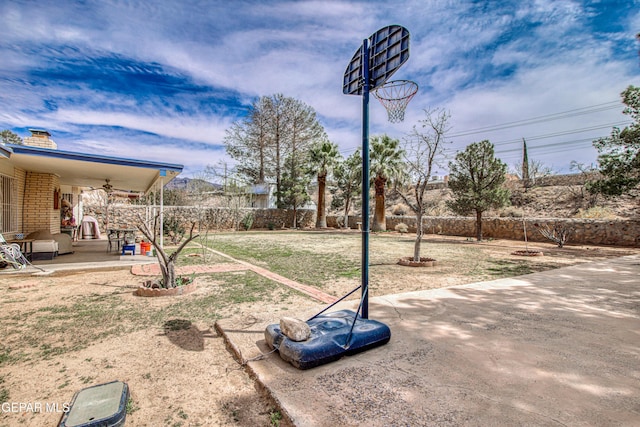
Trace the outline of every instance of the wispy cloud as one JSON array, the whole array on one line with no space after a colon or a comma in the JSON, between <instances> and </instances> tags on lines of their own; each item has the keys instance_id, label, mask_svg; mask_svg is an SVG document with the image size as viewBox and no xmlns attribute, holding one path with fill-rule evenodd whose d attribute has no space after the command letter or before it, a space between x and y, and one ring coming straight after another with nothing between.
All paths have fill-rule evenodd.
<instances>
[{"instance_id":1,"label":"wispy cloud","mask_svg":"<svg viewBox=\"0 0 640 427\"><path fill-rule=\"evenodd\" d=\"M387 124L385 110L371 98L371 134L385 132L401 139L423 116L424 107L448 107L456 132L579 108L618 99L619 94L628 84L640 84L640 71L635 34L640 26L640 1L604 2L536 0L495 2L475 2L466 0L340 1L199 1L76 2L64 1L37 5L17 1L0 3L0 127L22 132L29 127L46 127L64 149L107 150L114 155L183 162L191 173L227 158L222 146L226 128L244 115L247 107L257 97L283 92L314 107L330 138L339 143L345 156L355 149L361 140L361 99L341 94L342 75L347 63L364 38L385 25L402 24L411 31L411 59L394 77L414 80L421 86L418 94L410 104L403 124ZM620 111L608 110L589 117L571 117L562 121L454 138L454 150L475 140L508 141L586 127L590 123L608 123L621 119ZM532 152L558 169L566 169L572 159L592 163L596 155L587 138L609 133L602 129L583 136L586 141L559 155L556 149L569 138L548 138L532 144Z\"/></svg>"}]
</instances>

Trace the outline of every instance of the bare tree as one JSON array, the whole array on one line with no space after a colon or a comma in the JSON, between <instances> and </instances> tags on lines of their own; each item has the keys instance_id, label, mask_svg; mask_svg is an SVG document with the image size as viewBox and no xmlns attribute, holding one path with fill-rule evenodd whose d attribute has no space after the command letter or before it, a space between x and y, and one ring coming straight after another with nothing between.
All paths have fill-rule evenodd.
<instances>
[{"instance_id":1,"label":"bare tree","mask_svg":"<svg viewBox=\"0 0 640 427\"><path fill-rule=\"evenodd\" d=\"M588 187L590 183L599 178L599 174L597 168L592 165L588 165L575 161L571 161L570 166L570 171L578 171L583 178L584 184L570 185L566 186L565 189L569 194L575 204L574 207L574 211L576 212L585 207L588 209L597 206L600 194L597 192L589 192Z\"/></svg>"},{"instance_id":2,"label":"bare tree","mask_svg":"<svg viewBox=\"0 0 640 427\"><path fill-rule=\"evenodd\" d=\"M149 224L139 215L139 219L138 228L155 249L158 255L158 261L162 276L162 280L159 286L163 288L175 288L181 284L175 270L175 264L180 253L186 246L190 242L199 236L193 234L196 223L192 223L188 237L183 241L173 253L169 254L163 248L158 241L160 230L160 215L158 214L152 218L153 223Z\"/></svg>"},{"instance_id":3,"label":"bare tree","mask_svg":"<svg viewBox=\"0 0 640 427\"><path fill-rule=\"evenodd\" d=\"M553 171L551 167L544 165L541 161L535 160L527 161L527 167L524 163L513 165L511 172L515 174L518 178L524 182L525 189L527 188L535 186L537 181L544 177L553 175Z\"/></svg>"},{"instance_id":4,"label":"bare tree","mask_svg":"<svg viewBox=\"0 0 640 427\"><path fill-rule=\"evenodd\" d=\"M438 159L444 159L444 145L450 142L446 140L446 135L450 128L448 124L450 113L442 109L424 109L426 118L419 121L420 125L414 125L412 130L405 139L403 155L406 167L406 173L411 185L407 187L410 191L397 191L405 204L416 214L416 239L415 239L413 260L419 262L422 238L424 233L423 219L429 204L425 197L427 186L433 176L434 166L439 166Z\"/></svg>"}]
</instances>

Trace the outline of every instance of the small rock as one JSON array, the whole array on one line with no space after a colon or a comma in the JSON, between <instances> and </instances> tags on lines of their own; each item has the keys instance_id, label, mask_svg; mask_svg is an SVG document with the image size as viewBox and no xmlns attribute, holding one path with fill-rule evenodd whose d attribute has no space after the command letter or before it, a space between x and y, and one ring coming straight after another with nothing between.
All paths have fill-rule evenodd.
<instances>
[{"instance_id":1,"label":"small rock","mask_svg":"<svg viewBox=\"0 0 640 427\"><path fill-rule=\"evenodd\" d=\"M294 318L290 317L284 317L280 319L280 328L283 334L293 341L297 342L306 340L310 337L311 333L310 328L307 323L299 319Z\"/></svg>"}]
</instances>

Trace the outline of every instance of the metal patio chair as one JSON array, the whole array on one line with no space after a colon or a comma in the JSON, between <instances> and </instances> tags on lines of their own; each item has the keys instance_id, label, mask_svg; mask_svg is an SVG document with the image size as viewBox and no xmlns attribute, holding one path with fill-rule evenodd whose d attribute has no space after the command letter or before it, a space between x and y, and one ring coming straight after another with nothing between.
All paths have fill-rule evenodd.
<instances>
[{"instance_id":1,"label":"metal patio chair","mask_svg":"<svg viewBox=\"0 0 640 427\"><path fill-rule=\"evenodd\" d=\"M35 266L25 257L17 243L8 243L0 233L0 261L5 263L13 267L14 269L19 270L25 269L29 265L44 272L45 270L39 267Z\"/></svg>"}]
</instances>

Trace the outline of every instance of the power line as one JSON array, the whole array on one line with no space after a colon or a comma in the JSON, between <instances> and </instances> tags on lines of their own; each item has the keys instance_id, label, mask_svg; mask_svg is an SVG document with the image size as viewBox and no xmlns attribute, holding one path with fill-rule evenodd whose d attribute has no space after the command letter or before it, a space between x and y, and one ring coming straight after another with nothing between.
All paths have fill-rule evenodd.
<instances>
[{"instance_id":1,"label":"power line","mask_svg":"<svg viewBox=\"0 0 640 427\"><path fill-rule=\"evenodd\" d=\"M620 108L620 101L611 101L606 103L555 113L526 119L488 126L462 131L455 134L449 135L449 137L457 137L492 131L501 130L510 128L535 124L572 117L600 112L608 110Z\"/></svg>"},{"instance_id":2,"label":"power line","mask_svg":"<svg viewBox=\"0 0 640 427\"><path fill-rule=\"evenodd\" d=\"M527 148L530 151L539 151L537 150L553 147L565 147L570 145L581 144L587 142L591 143L593 139L587 138L583 139L568 141L563 141L545 144L536 146L532 146L528 145ZM499 153L520 152L523 150L520 148L513 148L515 149L500 150L496 150L496 154ZM545 152L544 154L549 154Z\"/></svg>"},{"instance_id":3,"label":"power line","mask_svg":"<svg viewBox=\"0 0 640 427\"><path fill-rule=\"evenodd\" d=\"M608 110L620 108L620 101L612 101L604 103L560 112L501 124L472 129L447 136L453 138L485 132L535 124L572 117L600 112ZM524 136L528 140L537 140L561 136L619 126L624 126L630 124L630 120L611 123L564 131L560 131L548 134L529 136ZM522 142L520 138L516 139L500 141L494 143L494 145L505 145ZM341 154L351 153L360 147L350 147L339 150Z\"/></svg>"},{"instance_id":4,"label":"power line","mask_svg":"<svg viewBox=\"0 0 640 427\"><path fill-rule=\"evenodd\" d=\"M551 138L555 137L568 135L576 133L581 133L596 130L615 127L620 126L624 126L633 123L630 121L623 121L588 127L565 131L560 131L548 134L533 136L525 136L525 140L537 140ZM506 145L515 143L519 143L523 140L519 139L509 140L501 141L493 143L495 145Z\"/></svg>"}]
</instances>

